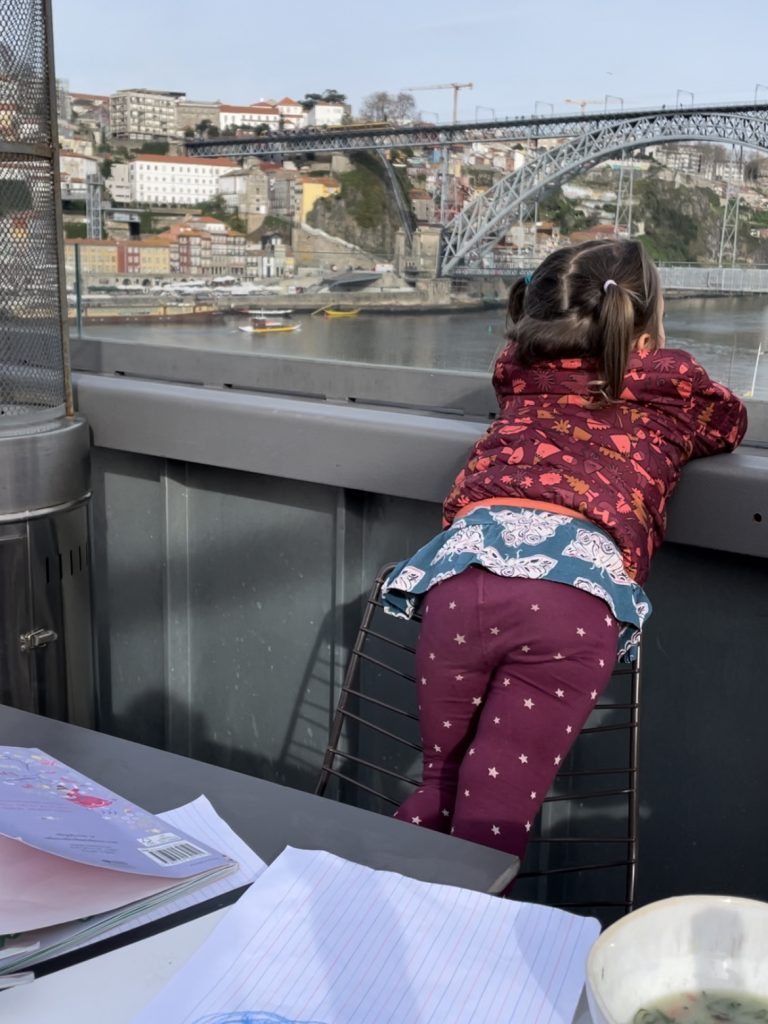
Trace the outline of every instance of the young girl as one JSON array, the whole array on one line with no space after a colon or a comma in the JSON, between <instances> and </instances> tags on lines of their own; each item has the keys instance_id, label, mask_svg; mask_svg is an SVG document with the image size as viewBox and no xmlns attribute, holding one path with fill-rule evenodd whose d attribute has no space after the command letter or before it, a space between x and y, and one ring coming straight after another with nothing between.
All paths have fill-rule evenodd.
<instances>
[{"instance_id":1,"label":"young girl","mask_svg":"<svg viewBox=\"0 0 768 1024\"><path fill-rule=\"evenodd\" d=\"M444 503L444 531L394 570L382 589L387 610L408 617L423 602L423 621L415 658L424 756L422 787L397 810L397 818L522 855L534 820L560 765L613 672L616 656L629 661L651 606L643 590L652 554L664 537L666 504L688 459L732 450L743 438L747 413L739 400L717 383L684 351L664 348L663 304L657 271L638 242L602 241L556 250L531 276L514 284L509 299L510 343L496 363L494 381L501 413L475 447Z\"/></svg>"}]
</instances>

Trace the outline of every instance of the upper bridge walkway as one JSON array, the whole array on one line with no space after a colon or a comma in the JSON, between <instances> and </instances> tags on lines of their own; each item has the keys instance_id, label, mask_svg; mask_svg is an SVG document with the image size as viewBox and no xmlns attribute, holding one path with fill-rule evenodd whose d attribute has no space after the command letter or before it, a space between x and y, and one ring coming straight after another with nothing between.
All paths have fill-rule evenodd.
<instances>
[{"instance_id":1,"label":"upper bridge walkway","mask_svg":"<svg viewBox=\"0 0 768 1024\"><path fill-rule=\"evenodd\" d=\"M673 131L681 131L687 138L690 131L712 130L705 125L713 120L727 132L730 119L753 121L758 134L768 126L768 103L758 104L716 104L637 109L607 110L601 113L540 116L522 116L501 120L472 121L453 124L376 125L364 127L352 125L296 131L270 132L248 136L221 136L214 139L190 139L186 144L187 154L195 156L261 157L282 156L309 152L332 152L364 150L384 150L400 147L424 148L497 141L535 142L541 140L569 138L636 122L643 124L660 119Z\"/></svg>"}]
</instances>

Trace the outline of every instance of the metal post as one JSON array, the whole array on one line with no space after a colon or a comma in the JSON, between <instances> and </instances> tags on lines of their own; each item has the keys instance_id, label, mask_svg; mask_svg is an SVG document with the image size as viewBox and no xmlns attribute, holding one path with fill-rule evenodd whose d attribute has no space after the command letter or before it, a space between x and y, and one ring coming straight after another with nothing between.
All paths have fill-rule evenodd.
<instances>
[{"instance_id":1,"label":"metal post","mask_svg":"<svg viewBox=\"0 0 768 1024\"><path fill-rule=\"evenodd\" d=\"M736 265L738 241L738 234L741 188L739 178L742 172L743 148L739 147L738 161L735 148L731 150L730 167L726 189L718 264L721 268L730 255L731 267Z\"/></svg>"},{"instance_id":2,"label":"metal post","mask_svg":"<svg viewBox=\"0 0 768 1024\"><path fill-rule=\"evenodd\" d=\"M78 337L82 337L82 287L81 264L81 253L79 244L73 245L75 256L75 290L76 312L76 319L77 333Z\"/></svg>"},{"instance_id":3,"label":"metal post","mask_svg":"<svg viewBox=\"0 0 768 1024\"><path fill-rule=\"evenodd\" d=\"M758 347L750 389L746 394L745 397L749 398L753 398L757 381L759 362L762 352L762 342L760 342Z\"/></svg>"},{"instance_id":4,"label":"metal post","mask_svg":"<svg viewBox=\"0 0 768 1024\"><path fill-rule=\"evenodd\" d=\"M758 83L755 85L754 96L754 104L757 105L758 99L758 90L762 89L768 92L768 86Z\"/></svg>"},{"instance_id":5,"label":"metal post","mask_svg":"<svg viewBox=\"0 0 768 1024\"><path fill-rule=\"evenodd\" d=\"M686 95L690 97L690 105L693 106L694 104L694 94L688 90L678 89L676 96L676 106L681 106L680 99L680 95Z\"/></svg>"},{"instance_id":6,"label":"metal post","mask_svg":"<svg viewBox=\"0 0 768 1024\"><path fill-rule=\"evenodd\" d=\"M101 191L101 175L97 173L86 175L86 204L87 238L92 239L102 239L102 214Z\"/></svg>"},{"instance_id":7,"label":"metal post","mask_svg":"<svg viewBox=\"0 0 768 1024\"><path fill-rule=\"evenodd\" d=\"M554 116L554 104L544 101L536 100L534 106L534 116L538 115L539 107L549 107L550 112L550 116Z\"/></svg>"},{"instance_id":8,"label":"metal post","mask_svg":"<svg viewBox=\"0 0 768 1024\"><path fill-rule=\"evenodd\" d=\"M443 146L442 150L440 210L440 222L443 226L447 221L448 180L448 146Z\"/></svg>"},{"instance_id":9,"label":"metal post","mask_svg":"<svg viewBox=\"0 0 768 1024\"><path fill-rule=\"evenodd\" d=\"M609 101L616 101L620 104L620 108L623 112L624 106L624 101L622 97L616 96L609 94L605 94L605 101L604 112L608 112L608 107Z\"/></svg>"},{"instance_id":10,"label":"metal post","mask_svg":"<svg viewBox=\"0 0 768 1024\"><path fill-rule=\"evenodd\" d=\"M620 219L623 190L624 166L624 151L620 155L619 178L617 187L615 216L614 227L614 231L617 237L619 236L620 226Z\"/></svg>"}]
</instances>

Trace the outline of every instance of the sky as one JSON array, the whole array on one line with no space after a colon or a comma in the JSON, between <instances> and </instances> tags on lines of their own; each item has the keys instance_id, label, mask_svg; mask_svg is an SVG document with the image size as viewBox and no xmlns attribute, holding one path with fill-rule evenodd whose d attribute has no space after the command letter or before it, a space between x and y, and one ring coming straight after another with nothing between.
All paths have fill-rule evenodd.
<instances>
[{"instance_id":1,"label":"sky","mask_svg":"<svg viewBox=\"0 0 768 1024\"><path fill-rule=\"evenodd\" d=\"M641 0L528 0L485 0L484 4L452 0L297 0L282 3L265 0L52 0L56 72L76 92L108 93L136 86L185 92L190 99L242 104L334 89L346 94L355 112L369 93L453 82L474 84L460 92L460 121L529 114L552 103L557 112L577 113L564 99L592 100L591 112L620 96L627 107L688 103L693 92L696 103L754 100L768 102L768 0ZM451 120L452 90L414 91L417 107L428 120Z\"/></svg>"}]
</instances>

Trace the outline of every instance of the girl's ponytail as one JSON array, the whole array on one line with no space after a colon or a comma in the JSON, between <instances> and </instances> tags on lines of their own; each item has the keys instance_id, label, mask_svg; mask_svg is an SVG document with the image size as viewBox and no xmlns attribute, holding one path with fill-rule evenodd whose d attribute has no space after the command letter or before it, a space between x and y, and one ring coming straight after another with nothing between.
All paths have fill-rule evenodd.
<instances>
[{"instance_id":1,"label":"girl's ponytail","mask_svg":"<svg viewBox=\"0 0 768 1024\"><path fill-rule=\"evenodd\" d=\"M519 278L511 287L508 300L507 311L508 328L518 322L522 317L528 280L527 276Z\"/></svg>"},{"instance_id":2,"label":"girl's ponytail","mask_svg":"<svg viewBox=\"0 0 768 1024\"><path fill-rule=\"evenodd\" d=\"M603 345L602 362L605 381L604 392L608 399L614 401L618 399L622 390L628 360L633 347L635 332L635 312L631 295L624 287L609 278L603 285L603 293L599 314L599 327Z\"/></svg>"}]
</instances>

